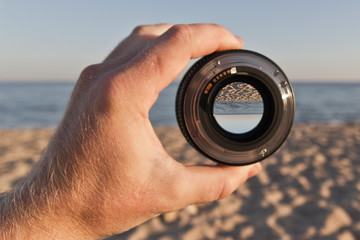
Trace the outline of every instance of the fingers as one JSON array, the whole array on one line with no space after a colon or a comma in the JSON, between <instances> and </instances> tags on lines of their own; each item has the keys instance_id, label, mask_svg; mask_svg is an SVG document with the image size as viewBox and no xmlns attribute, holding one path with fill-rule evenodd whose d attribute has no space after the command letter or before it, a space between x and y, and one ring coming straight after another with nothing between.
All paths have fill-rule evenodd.
<instances>
[{"instance_id":1,"label":"fingers","mask_svg":"<svg viewBox=\"0 0 360 240\"><path fill-rule=\"evenodd\" d=\"M158 93L166 87L170 82L176 78L185 67L191 58L195 58L209 54L216 51L242 48L243 42L241 38L236 37L226 29L217 25L202 24L186 25L177 25L163 24L154 26L145 26L136 28L131 35L120 44L109 56L104 63L96 65L96 68L92 67L81 75L82 82L89 83L99 82L97 83L106 90L108 99L118 98L121 89L127 89L122 93L128 95L134 106L138 106L142 114L147 114L157 97ZM106 78L108 82L100 81L94 81Z\"/></svg>"},{"instance_id":2,"label":"fingers","mask_svg":"<svg viewBox=\"0 0 360 240\"><path fill-rule=\"evenodd\" d=\"M257 163L252 165L239 167L227 166L191 166L184 168L186 169L181 183L178 183L177 190L180 197L180 208L194 203L204 203L227 197L229 195L238 188L240 184L244 183L247 179L255 175L261 171L261 163Z\"/></svg>"},{"instance_id":3,"label":"fingers","mask_svg":"<svg viewBox=\"0 0 360 240\"><path fill-rule=\"evenodd\" d=\"M218 25L198 24L192 25L175 25L158 38L152 41L148 47L134 58L129 65L128 72L131 75L139 75L140 68L142 77L138 77L139 82L133 82L139 86L144 84L143 78L148 79L147 89L154 87L156 94L166 87L185 67L191 58L195 58L209 54L213 52L231 49L240 49L243 45L243 41L235 36L226 29Z\"/></svg>"}]
</instances>

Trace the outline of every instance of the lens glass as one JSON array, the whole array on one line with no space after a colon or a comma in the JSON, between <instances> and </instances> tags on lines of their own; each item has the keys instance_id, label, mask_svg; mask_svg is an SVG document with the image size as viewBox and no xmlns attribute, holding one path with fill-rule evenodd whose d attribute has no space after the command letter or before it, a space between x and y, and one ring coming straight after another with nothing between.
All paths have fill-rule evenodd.
<instances>
[{"instance_id":1,"label":"lens glass","mask_svg":"<svg viewBox=\"0 0 360 240\"><path fill-rule=\"evenodd\" d=\"M235 134L243 134L249 132L257 126L261 120L264 112L264 107L263 100L259 92L252 85L242 82L237 81L227 85L220 90L216 96L213 106L213 115L219 126L228 132Z\"/></svg>"}]
</instances>

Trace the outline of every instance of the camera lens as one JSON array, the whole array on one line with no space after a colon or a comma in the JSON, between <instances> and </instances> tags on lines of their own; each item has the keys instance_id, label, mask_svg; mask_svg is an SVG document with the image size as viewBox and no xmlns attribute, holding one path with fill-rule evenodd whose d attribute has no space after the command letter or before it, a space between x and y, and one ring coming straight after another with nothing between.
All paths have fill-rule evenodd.
<instances>
[{"instance_id":1,"label":"camera lens","mask_svg":"<svg viewBox=\"0 0 360 240\"><path fill-rule=\"evenodd\" d=\"M293 91L290 84L282 70L273 62L264 56L254 52L245 50L232 50L219 52L206 56L193 65L185 75L178 89L176 100L176 115L179 126L187 141L196 149L210 159L221 163L233 165L245 165L260 161L276 151L286 139L292 127L295 109L295 103Z\"/></svg>"}]
</instances>

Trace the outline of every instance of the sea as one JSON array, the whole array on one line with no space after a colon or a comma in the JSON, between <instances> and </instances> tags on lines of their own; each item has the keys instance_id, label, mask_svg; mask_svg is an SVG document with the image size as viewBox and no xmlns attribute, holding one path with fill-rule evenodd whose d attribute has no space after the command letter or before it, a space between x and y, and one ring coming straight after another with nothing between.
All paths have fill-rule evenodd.
<instances>
[{"instance_id":1,"label":"sea","mask_svg":"<svg viewBox=\"0 0 360 240\"><path fill-rule=\"evenodd\" d=\"M27 82L21 83L17 82L15 83L0 83L0 128L31 128L56 127L61 120L69 100L74 84L69 82ZM326 83L320 82L308 83L296 82L292 84L295 93L296 105L295 124L306 123L347 123L360 122L360 83ZM171 126L177 126L175 115L175 98L179 82L175 81L159 94L158 99L150 111L150 120L154 126L164 125Z\"/></svg>"}]
</instances>

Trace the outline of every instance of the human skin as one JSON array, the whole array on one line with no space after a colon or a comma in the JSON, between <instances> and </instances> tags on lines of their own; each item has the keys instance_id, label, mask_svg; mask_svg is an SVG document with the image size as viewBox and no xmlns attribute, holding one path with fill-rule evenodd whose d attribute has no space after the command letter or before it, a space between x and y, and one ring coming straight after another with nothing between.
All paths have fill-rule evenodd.
<instances>
[{"instance_id":1,"label":"human skin","mask_svg":"<svg viewBox=\"0 0 360 240\"><path fill-rule=\"evenodd\" d=\"M209 166L185 166L168 155L155 133L148 117L149 110L156 100L160 91L173 81L185 67L191 58L197 58L217 51L242 48L243 41L221 26L205 24L183 25L160 24L156 25L138 27L123 41L114 50L102 63L87 67L81 74L74 89L64 117L38 163L33 168L25 180L11 191L0 196L0 229L4 238L13 239L95 239L123 232L165 212L174 211L195 203L204 203L227 197L241 184L261 170L261 164L239 167L219 165Z\"/></svg>"}]
</instances>

